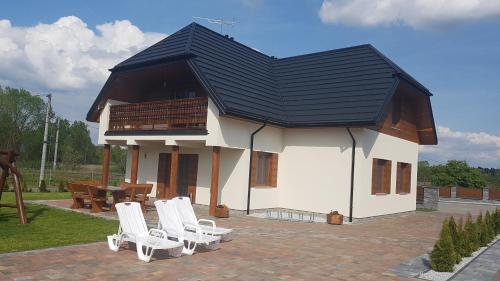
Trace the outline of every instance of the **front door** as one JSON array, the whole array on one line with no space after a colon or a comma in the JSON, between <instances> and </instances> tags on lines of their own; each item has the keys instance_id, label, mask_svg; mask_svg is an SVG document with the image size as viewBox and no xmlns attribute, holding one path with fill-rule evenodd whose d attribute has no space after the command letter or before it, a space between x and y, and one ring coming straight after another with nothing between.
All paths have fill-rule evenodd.
<instances>
[{"instance_id":1,"label":"front door","mask_svg":"<svg viewBox=\"0 0 500 281\"><path fill-rule=\"evenodd\" d=\"M176 193L177 196L189 196L192 202L195 203L197 177L198 159L198 154L180 154L179 157L177 180ZM159 159L157 181L157 198L166 198L168 194L170 177L171 153L159 153Z\"/></svg>"}]
</instances>

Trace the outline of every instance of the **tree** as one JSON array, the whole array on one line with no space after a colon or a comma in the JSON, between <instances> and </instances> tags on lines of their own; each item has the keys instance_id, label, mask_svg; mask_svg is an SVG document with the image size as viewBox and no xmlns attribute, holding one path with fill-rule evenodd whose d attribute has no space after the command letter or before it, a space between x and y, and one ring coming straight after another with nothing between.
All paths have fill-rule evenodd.
<instances>
[{"instance_id":1,"label":"tree","mask_svg":"<svg viewBox=\"0 0 500 281\"><path fill-rule=\"evenodd\" d=\"M463 220L464 219L460 218L458 226L459 237L459 247L458 251L461 257L469 257L472 255L473 251L473 247L465 229L464 228L463 224Z\"/></svg>"},{"instance_id":2,"label":"tree","mask_svg":"<svg viewBox=\"0 0 500 281\"><path fill-rule=\"evenodd\" d=\"M449 223L446 219L443 224L439 239L434 246L433 250L431 253L430 258L431 268L436 271L441 272L452 272L457 258L452 239L449 227Z\"/></svg>"},{"instance_id":3,"label":"tree","mask_svg":"<svg viewBox=\"0 0 500 281\"><path fill-rule=\"evenodd\" d=\"M417 177L419 182L429 182L431 181L432 173L432 168L427 161L419 161L418 164L418 170Z\"/></svg>"},{"instance_id":4,"label":"tree","mask_svg":"<svg viewBox=\"0 0 500 281\"><path fill-rule=\"evenodd\" d=\"M433 167L431 179L432 183L439 186L443 186L456 185L466 187L471 187L478 188L486 186L486 177L479 169L470 167L465 161L449 160L446 165L438 165Z\"/></svg>"},{"instance_id":5,"label":"tree","mask_svg":"<svg viewBox=\"0 0 500 281\"><path fill-rule=\"evenodd\" d=\"M455 263L457 263L458 264L461 260L460 248L462 245L462 243L459 229L458 228L453 216L448 220L448 226L452 240L456 254L455 257L456 258Z\"/></svg>"},{"instance_id":6,"label":"tree","mask_svg":"<svg viewBox=\"0 0 500 281\"><path fill-rule=\"evenodd\" d=\"M479 247L479 240L477 228L475 223L473 221L470 212L467 216L466 222L464 227L465 235L466 239L467 239L470 246L470 249L466 249L471 251L469 252L472 253L478 249Z\"/></svg>"},{"instance_id":7,"label":"tree","mask_svg":"<svg viewBox=\"0 0 500 281\"><path fill-rule=\"evenodd\" d=\"M479 246L482 247L483 247L487 246L490 241L489 239L488 230L483 218L482 212L481 211L478 217L477 216L476 222L478 237Z\"/></svg>"}]
</instances>

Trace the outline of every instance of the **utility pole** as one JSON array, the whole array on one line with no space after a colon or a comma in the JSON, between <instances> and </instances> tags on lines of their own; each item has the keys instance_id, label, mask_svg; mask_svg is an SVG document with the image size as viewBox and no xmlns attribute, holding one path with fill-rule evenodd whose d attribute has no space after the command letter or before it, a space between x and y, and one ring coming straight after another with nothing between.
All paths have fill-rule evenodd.
<instances>
[{"instance_id":1,"label":"utility pole","mask_svg":"<svg viewBox=\"0 0 500 281\"><path fill-rule=\"evenodd\" d=\"M39 181L38 187L40 188L41 184L44 179L45 166L48 138L48 131L49 121L51 106L51 100L52 96L51 94L47 94L48 101L46 114L45 123L44 135L42 152L41 163Z\"/></svg>"},{"instance_id":2,"label":"utility pole","mask_svg":"<svg viewBox=\"0 0 500 281\"><path fill-rule=\"evenodd\" d=\"M54 153L53 166L53 170L55 171L57 164L58 145L59 134L59 130L60 120L61 119L57 118L57 124L56 135L55 144Z\"/></svg>"}]
</instances>

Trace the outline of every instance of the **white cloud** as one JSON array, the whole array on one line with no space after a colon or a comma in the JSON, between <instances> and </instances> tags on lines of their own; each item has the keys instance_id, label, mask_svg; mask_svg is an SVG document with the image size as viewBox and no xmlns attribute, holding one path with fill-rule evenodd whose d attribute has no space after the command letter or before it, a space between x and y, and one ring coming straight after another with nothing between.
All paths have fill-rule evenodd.
<instances>
[{"instance_id":1,"label":"white cloud","mask_svg":"<svg viewBox=\"0 0 500 281\"><path fill-rule=\"evenodd\" d=\"M500 16L500 1L496 0L324 0L320 9L319 15L323 23L339 23L343 24L365 26L388 25L406 25L416 28L423 28L432 26L453 25L469 21L474 21L487 18Z\"/></svg>"},{"instance_id":2,"label":"white cloud","mask_svg":"<svg viewBox=\"0 0 500 281\"><path fill-rule=\"evenodd\" d=\"M473 132L466 132L454 131L446 127L438 126L437 130L439 143L437 146L420 146L421 158L423 160L429 160L439 162L445 162L448 160L465 160L474 166L478 166L500 168L500 135L495 135L482 132L477 133Z\"/></svg>"},{"instance_id":3,"label":"white cloud","mask_svg":"<svg viewBox=\"0 0 500 281\"><path fill-rule=\"evenodd\" d=\"M164 38L165 34L158 33L144 32L127 20L121 20L103 24L96 26L95 31L79 18L74 16L67 16L59 19L53 23L47 24L41 23L33 26L23 27L13 26L9 20L0 20L0 86L22 87L33 92L50 92L54 94L54 109L70 120L83 120L87 111L109 74L108 69L132 55Z\"/></svg>"},{"instance_id":4,"label":"white cloud","mask_svg":"<svg viewBox=\"0 0 500 281\"><path fill-rule=\"evenodd\" d=\"M127 20L117 21L96 26L97 34L80 19L74 16L63 17L52 24L39 24L29 27L18 27L12 26L10 20L0 20L0 83L15 86L21 86L42 91L71 91L94 90L98 89L109 74L107 70L116 64L142 49L160 40L166 35L154 33L144 33L137 27Z\"/></svg>"}]
</instances>

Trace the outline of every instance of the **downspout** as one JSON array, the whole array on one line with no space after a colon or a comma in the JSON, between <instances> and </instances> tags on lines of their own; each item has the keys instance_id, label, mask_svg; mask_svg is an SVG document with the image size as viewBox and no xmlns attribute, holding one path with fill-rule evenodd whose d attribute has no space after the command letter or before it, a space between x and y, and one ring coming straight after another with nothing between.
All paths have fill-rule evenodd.
<instances>
[{"instance_id":1,"label":"downspout","mask_svg":"<svg viewBox=\"0 0 500 281\"><path fill-rule=\"evenodd\" d=\"M353 214L353 202L354 182L355 160L355 158L356 141L350 129L351 128L346 128L352 140L352 144L351 173L350 189L349 216L349 222L352 222Z\"/></svg>"},{"instance_id":2,"label":"downspout","mask_svg":"<svg viewBox=\"0 0 500 281\"><path fill-rule=\"evenodd\" d=\"M248 184L247 203L247 207L246 214L249 215L250 207L251 186L252 171L253 151L254 140L254 136L265 127L266 127L267 124L264 122L261 127L260 127L255 131L251 134L250 145L250 154L249 171Z\"/></svg>"}]
</instances>

